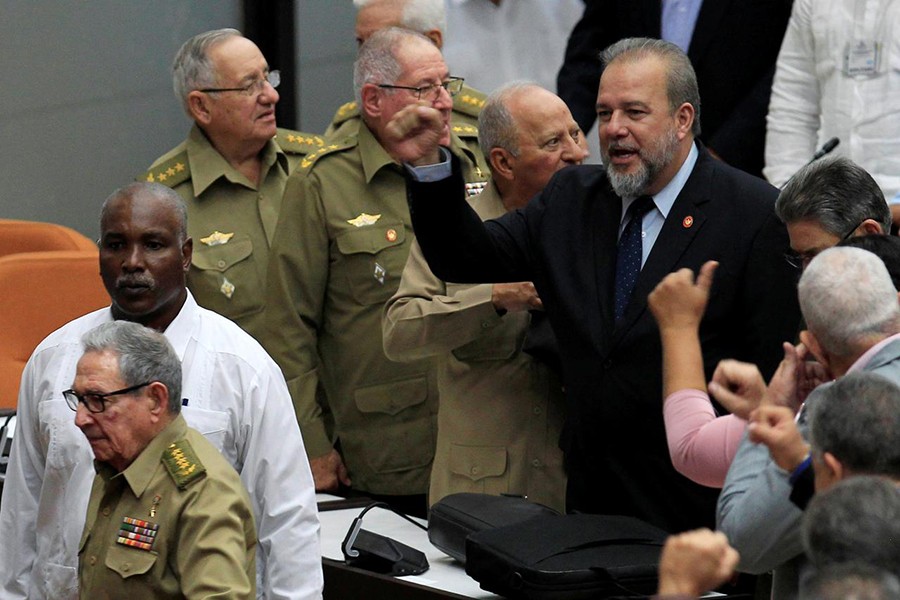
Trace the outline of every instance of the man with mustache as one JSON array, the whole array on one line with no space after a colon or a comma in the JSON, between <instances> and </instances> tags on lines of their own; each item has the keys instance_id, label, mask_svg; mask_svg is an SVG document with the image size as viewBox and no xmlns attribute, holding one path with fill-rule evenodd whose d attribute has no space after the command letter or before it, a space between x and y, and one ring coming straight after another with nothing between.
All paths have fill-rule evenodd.
<instances>
[{"instance_id":1,"label":"man with mustache","mask_svg":"<svg viewBox=\"0 0 900 600\"><path fill-rule=\"evenodd\" d=\"M561 170L525 208L484 223L467 206L455 164L439 143L437 116L428 107L415 106L398 115L389 126L389 146L397 148L410 171L411 214L418 241L433 272L443 280L458 282L533 281L558 339L567 399L567 419L561 440L568 473L567 503L569 510L638 516L672 532L714 524L716 492L691 482L674 470L668 455L661 409L662 393L660 335L646 304L647 295L667 273L685 267L697 270L709 259L720 264L700 333L707 375L722 357L737 358L756 363L769 375L782 357L781 342L794 337L799 320L793 270L782 257L788 247L786 231L773 212L776 190L766 183L713 159L698 142L700 101L694 71L684 52L670 42L632 37L606 49L597 102L600 142L605 166L576 166Z\"/></svg>"},{"instance_id":2,"label":"man with mustache","mask_svg":"<svg viewBox=\"0 0 900 600\"><path fill-rule=\"evenodd\" d=\"M323 585L313 482L285 381L276 364L250 335L222 316L198 306L185 284L193 250L183 201L172 189L156 183L135 183L114 192L102 206L100 230L100 271L112 305L78 318L48 336L35 350L24 369L18 402L18 424L13 441L0 513L0 594L4 598L74 598L77 594L77 559L94 472L90 445L76 426L62 393L71 386L82 351L81 335L100 324L116 320L133 321L164 333L182 362L182 414L189 425L204 435L237 471L248 492L257 526L257 590L262 598L320 599ZM59 294L79 282L61 282Z\"/></svg>"},{"instance_id":3,"label":"man with mustache","mask_svg":"<svg viewBox=\"0 0 900 600\"><path fill-rule=\"evenodd\" d=\"M258 47L235 29L220 29L199 34L184 42L172 64L175 95L194 124L185 141L156 160L139 181L158 182L175 190L185 201L190 219L188 233L195 241L191 266L186 281L198 304L231 319L256 338L260 337L264 308L267 259L287 178L305 155L324 147L324 140L318 136L276 127L275 107L279 100L280 73L271 69Z\"/></svg>"}]
</instances>

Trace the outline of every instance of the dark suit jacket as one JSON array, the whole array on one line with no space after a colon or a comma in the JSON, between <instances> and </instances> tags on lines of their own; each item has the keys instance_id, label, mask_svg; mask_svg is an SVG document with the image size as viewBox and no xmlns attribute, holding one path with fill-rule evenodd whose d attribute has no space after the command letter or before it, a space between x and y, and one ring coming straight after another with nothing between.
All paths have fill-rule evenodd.
<instances>
[{"instance_id":1,"label":"dark suit jacket","mask_svg":"<svg viewBox=\"0 0 900 600\"><path fill-rule=\"evenodd\" d=\"M601 166L581 166L564 169L524 208L483 225L464 200L463 182L455 168L453 178L433 183L409 182L412 222L423 251L434 273L443 280L458 282L534 281L558 340L567 397L567 421L561 443L569 465L607 487L598 498L567 498L570 507L598 512L635 515L672 531L712 524L716 492L694 484L675 471L668 456L662 416L661 347L656 323L646 304L647 295L665 275L684 266L696 271L708 259L720 261L701 331L707 377L721 358L731 357L754 362L770 375L782 357L781 342L793 340L800 317L796 298L796 273L782 258L789 245L785 229L772 212L776 190L768 184L713 159L701 148L699 160L672 208L636 284L633 298L621 322L615 326L613 315L616 246L622 204L609 185Z\"/></svg>"},{"instance_id":2,"label":"dark suit jacket","mask_svg":"<svg viewBox=\"0 0 900 600\"><path fill-rule=\"evenodd\" d=\"M701 102L702 140L728 163L755 175L760 175L764 162L765 121L776 60L791 11L792 0L705 0L700 10L688 53L697 75ZM661 37L661 0L587 0L584 15L573 31L568 44L564 63L558 77L558 92L584 131L590 131L596 117L595 106L602 67L598 57L599 52L618 40L629 37Z\"/></svg>"}]
</instances>

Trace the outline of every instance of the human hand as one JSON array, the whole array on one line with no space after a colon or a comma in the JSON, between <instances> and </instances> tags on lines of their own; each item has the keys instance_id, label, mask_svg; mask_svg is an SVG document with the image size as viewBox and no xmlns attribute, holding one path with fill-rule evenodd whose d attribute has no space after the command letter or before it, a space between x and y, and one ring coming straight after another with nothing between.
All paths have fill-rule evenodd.
<instances>
[{"instance_id":1,"label":"human hand","mask_svg":"<svg viewBox=\"0 0 900 600\"><path fill-rule=\"evenodd\" d=\"M542 303L538 295L532 282L520 282L516 283L494 284L492 287L492 302L496 310L500 311L503 310L510 312L530 310L535 309L543 309Z\"/></svg>"},{"instance_id":2,"label":"human hand","mask_svg":"<svg viewBox=\"0 0 900 600\"><path fill-rule=\"evenodd\" d=\"M809 453L809 447L800 433L794 418L795 414L792 409L782 406L762 405L750 415L748 427L748 438L754 443L761 443L766 445L774 462L781 468L789 472L794 471L805 459Z\"/></svg>"},{"instance_id":3,"label":"human hand","mask_svg":"<svg viewBox=\"0 0 900 600\"><path fill-rule=\"evenodd\" d=\"M738 563L739 553L730 546L725 534L707 529L699 529L668 537L660 558L658 596L671 595L698 596L721 585L731 577Z\"/></svg>"},{"instance_id":4,"label":"human hand","mask_svg":"<svg viewBox=\"0 0 900 600\"><path fill-rule=\"evenodd\" d=\"M708 387L709 393L731 413L745 420L749 418L750 413L760 404L766 392L766 384L757 366L753 364L731 359L724 359L718 363Z\"/></svg>"},{"instance_id":5,"label":"human hand","mask_svg":"<svg viewBox=\"0 0 900 600\"><path fill-rule=\"evenodd\" d=\"M709 297L709 292L718 263L714 261L708 261L701 268L695 280L692 269L684 268L669 274L660 281L648 297L648 304L661 330L668 329L689 329L695 331L699 328Z\"/></svg>"},{"instance_id":6,"label":"human hand","mask_svg":"<svg viewBox=\"0 0 900 600\"><path fill-rule=\"evenodd\" d=\"M338 490L340 484L347 486L352 485L346 468L339 453L335 449L327 454L310 459L309 461L315 485L316 492L328 492Z\"/></svg>"},{"instance_id":7,"label":"human hand","mask_svg":"<svg viewBox=\"0 0 900 600\"><path fill-rule=\"evenodd\" d=\"M387 124L381 142L386 151L397 161L418 166L440 163L439 145L446 132L447 122L442 112L423 102L404 107L397 112Z\"/></svg>"}]
</instances>

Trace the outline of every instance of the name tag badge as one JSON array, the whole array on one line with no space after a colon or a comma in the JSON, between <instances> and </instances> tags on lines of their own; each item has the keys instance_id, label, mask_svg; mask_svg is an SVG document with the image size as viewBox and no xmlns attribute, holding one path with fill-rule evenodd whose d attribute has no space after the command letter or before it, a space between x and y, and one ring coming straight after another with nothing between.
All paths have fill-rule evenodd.
<instances>
[{"instance_id":1,"label":"name tag badge","mask_svg":"<svg viewBox=\"0 0 900 600\"><path fill-rule=\"evenodd\" d=\"M843 71L846 76L853 77L870 77L876 75L879 69L882 49L881 43L872 41L862 40L855 40L846 47L844 55L844 67Z\"/></svg>"}]
</instances>

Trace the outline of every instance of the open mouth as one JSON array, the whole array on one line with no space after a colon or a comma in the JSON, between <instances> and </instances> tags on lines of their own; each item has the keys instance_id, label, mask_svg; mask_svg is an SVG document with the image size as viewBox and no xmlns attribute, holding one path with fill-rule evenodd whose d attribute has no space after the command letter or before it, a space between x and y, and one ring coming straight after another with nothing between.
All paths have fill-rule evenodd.
<instances>
[{"instance_id":1,"label":"open mouth","mask_svg":"<svg viewBox=\"0 0 900 600\"><path fill-rule=\"evenodd\" d=\"M639 152L637 149L625 147L610 147L608 153L613 163L626 163L639 156Z\"/></svg>"}]
</instances>

